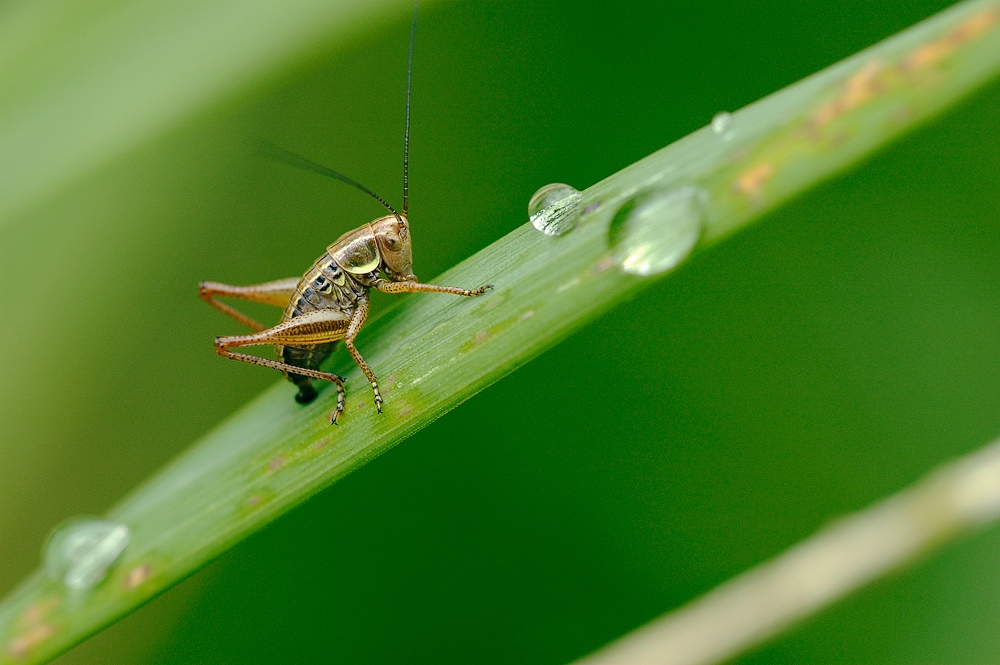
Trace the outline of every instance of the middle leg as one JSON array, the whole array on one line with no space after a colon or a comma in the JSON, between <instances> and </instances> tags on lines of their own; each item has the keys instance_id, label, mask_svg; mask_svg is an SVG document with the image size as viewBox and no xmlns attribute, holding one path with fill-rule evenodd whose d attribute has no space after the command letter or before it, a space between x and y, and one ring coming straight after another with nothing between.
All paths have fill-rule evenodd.
<instances>
[{"instance_id":1,"label":"middle leg","mask_svg":"<svg viewBox=\"0 0 1000 665\"><path fill-rule=\"evenodd\" d=\"M369 309L369 300L364 296L358 300L358 305L351 318L344 339L345 345L358 366L369 381L374 394L374 399L378 413L381 414L383 400L380 394L375 374L356 347L354 342L366 320Z\"/></svg>"}]
</instances>

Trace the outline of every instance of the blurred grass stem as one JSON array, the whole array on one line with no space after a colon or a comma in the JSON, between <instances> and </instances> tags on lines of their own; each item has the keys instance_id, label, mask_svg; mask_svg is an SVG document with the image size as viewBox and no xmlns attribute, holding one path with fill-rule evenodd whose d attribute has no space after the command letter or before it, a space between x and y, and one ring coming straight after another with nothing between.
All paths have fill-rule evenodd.
<instances>
[{"instance_id":1,"label":"blurred grass stem","mask_svg":"<svg viewBox=\"0 0 1000 665\"><path fill-rule=\"evenodd\" d=\"M707 665L718 663L749 650L861 586L896 569L948 539L981 527L1000 518L1000 439L933 472L909 488L858 513L838 521L770 561L764 563L727 582L685 606L651 622L592 655L578 661L576 665Z\"/></svg>"}]
</instances>

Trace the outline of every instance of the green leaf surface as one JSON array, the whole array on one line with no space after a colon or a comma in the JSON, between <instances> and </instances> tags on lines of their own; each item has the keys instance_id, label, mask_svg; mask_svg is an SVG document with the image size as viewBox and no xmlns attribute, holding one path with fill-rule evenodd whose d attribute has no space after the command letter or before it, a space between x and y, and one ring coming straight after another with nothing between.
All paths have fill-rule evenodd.
<instances>
[{"instance_id":1,"label":"green leaf surface","mask_svg":"<svg viewBox=\"0 0 1000 665\"><path fill-rule=\"evenodd\" d=\"M290 384L279 383L215 429L108 513L107 518L129 526L132 540L105 582L88 591L73 592L38 573L0 605L0 662L43 662L165 590L284 512L419 429L653 281L619 269L637 257L674 256L668 266L686 259L691 227L698 233L696 253L809 187L850 166L993 77L1000 66L1000 9L995 2L966 2L864 52L781 91L679 141L583 192L572 213L580 215L577 227L565 235L549 238L527 224L433 281L467 287L492 282L496 290L474 301L434 295L414 295L374 323L363 352L373 367L392 367L392 374L380 376L387 401L384 415L376 414L362 375L342 358L331 368L348 376L348 410L337 428L327 422L335 398L330 390L308 408L295 405ZM649 201L670 202L664 208L649 207ZM608 235L614 223L616 245Z\"/></svg>"}]
</instances>

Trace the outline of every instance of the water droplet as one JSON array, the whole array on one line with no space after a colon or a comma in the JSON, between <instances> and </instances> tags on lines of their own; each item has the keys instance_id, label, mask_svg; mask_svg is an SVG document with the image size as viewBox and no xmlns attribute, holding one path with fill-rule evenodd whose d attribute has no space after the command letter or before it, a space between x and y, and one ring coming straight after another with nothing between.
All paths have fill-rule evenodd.
<instances>
[{"instance_id":1,"label":"water droplet","mask_svg":"<svg viewBox=\"0 0 1000 665\"><path fill-rule=\"evenodd\" d=\"M716 114L711 121L711 127L713 132L724 140L730 140L733 136L732 126L733 126L733 116L728 112L723 111Z\"/></svg>"},{"instance_id":2,"label":"water droplet","mask_svg":"<svg viewBox=\"0 0 1000 665\"><path fill-rule=\"evenodd\" d=\"M553 183L540 188L531 198L528 206L529 218L534 227L547 235L556 236L561 235L571 230L576 225L579 215L577 205L581 198L580 192L568 185L560 183Z\"/></svg>"},{"instance_id":3,"label":"water droplet","mask_svg":"<svg viewBox=\"0 0 1000 665\"><path fill-rule=\"evenodd\" d=\"M46 542L44 553L44 565L47 573L51 578L62 581L67 587L77 590L88 589L103 581L130 541L130 531L125 525L97 518L71 518L55 529Z\"/></svg>"},{"instance_id":4,"label":"water droplet","mask_svg":"<svg viewBox=\"0 0 1000 665\"><path fill-rule=\"evenodd\" d=\"M657 274L674 268L688 256L699 240L703 229L705 193L697 187L687 186L677 189L643 193L627 201L616 213L609 228L609 243L613 257L624 272L643 276Z\"/></svg>"}]
</instances>

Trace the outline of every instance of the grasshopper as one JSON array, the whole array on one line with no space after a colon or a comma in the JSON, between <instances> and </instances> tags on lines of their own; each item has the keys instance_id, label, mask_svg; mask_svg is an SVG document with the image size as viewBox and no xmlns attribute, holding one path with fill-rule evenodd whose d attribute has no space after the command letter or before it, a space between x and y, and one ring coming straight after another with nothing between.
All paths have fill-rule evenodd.
<instances>
[{"instance_id":1,"label":"grasshopper","mask_svg":"<svg viewBox=\"0 0 1000 665\"><path fill-rule=\"evenodd\" d=\"M236 286L206 281L199 284L199 296L208 303L253 330L253 334L216 337L215 350L224 357L279 370L299 389L295 399L301 404L308 404L318 396L313 379L334 383L337 389L337 406L330 420L334 425L344 410L345 400L344 377L318 369L341 340L371 385L377 410L381 414L383 401L375 374L354 343L368 316L370 289L391 294L419 292L451 294L470 297L484 294L491 285L470 289L419 283L412 271L412 247L408 216L408 155L412 70L417 12L415 4L411 29L408 64L403 169L403 205L400 213L371 190L345 175L274 146L269 149L272 155L294 166L339 180L374 198L391 213L346 233L329 246L304 275L250 286ZM269 329L216 297L231 297L285 308L280 323ZM231 350L249 346L275 346L278 361Z\"/></svg>"}]
</instances>

